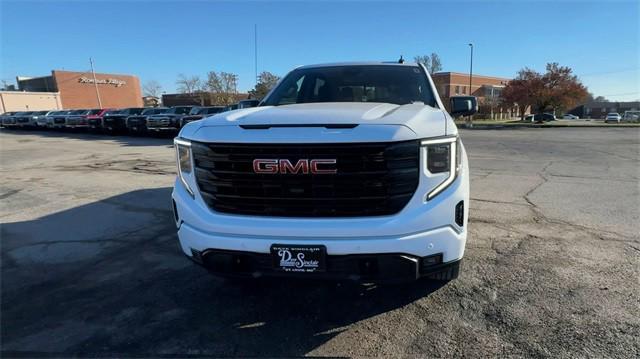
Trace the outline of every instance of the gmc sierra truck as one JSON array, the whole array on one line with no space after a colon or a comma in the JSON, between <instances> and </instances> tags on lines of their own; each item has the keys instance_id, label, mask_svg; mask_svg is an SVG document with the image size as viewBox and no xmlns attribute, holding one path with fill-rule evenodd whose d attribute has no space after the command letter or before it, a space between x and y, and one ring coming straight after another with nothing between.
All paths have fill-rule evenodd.
<instances>
[{"instance_id":1,"label":"gmc sierra truck","mask_svg":"<svg viewBox=\"0 0 640 359\"><path fill-rule=\"evenodd\" d=\"M90 128L89 121L89 116L95 116L105 111L103 109L89 109L77 114L67 116L65 124L65 127L71 129L86 129Z\"/></svg>"},{"instance_id":2,"label":"gmc sierra truck","mask_svg":"<svg viewBox=\"0 0 640 359\"><path fill-rule=\"evenodd\" d=\"M146 122L147 131L164 132L178 132L181 127L183 118L189 115L193 107L194 106L176 106L160 114L148 116Z\"/></svg>"},{"instance_id":3,"label":"gmc sierra truck","mask_svg":"<svg viewBox=\"0 0 640 359\"><path fill-rule=\"evenodd\" d=\"M156 107L154 108L148 108L144 110L141 114L129 116L126 121L126 126L130 134L146 134L147 130L146 122L148 117L152 115L161 114L166 112L171 109L164 107Z\"/></svg>"},{"instance_id":4,"label":"gmc sierra truck","mask_svg":"<svg viewBox=\"0 0 640 359\"><path fill-rule=\"evenodd\" d=\"M61 123L64 123L64 116L65 116L71 112L72 111L66 110L61 110L57 111L53 111L46 115L45 118L46 127L50 129L55 128L57 128L60 123L60 121L62 121Z\"/></svg>"},{"instance_id":5,"label":"gmc sierra truck","mask_svg":"<svg viewBox=\"0 0 640 359\"><path fill-rule=\"evenodd\" d=\"M25 119L28 117L34 112L32 111L23 111L19 112L15 112L14 114L7 116L3 116L2 125L7 128L17 127L20 120L21 122L22 118L26 118Z\"/></svg>"},{"instance_id":6,"label":"gmc sierra truck","mask_svg":"<svg viewBox=\"0 0 640 359\"><path fill-rule=\"evenodd\" d=\"M126 121L129 116L138 115L142 113L146 109L142 108L126 108L115 111L106 113L102 118L102 122L103 130L108 133L113 134L120 132L126 131Z\"/></svg>"},{"instance_id":7,"label":"gmc sierra truck","mask_svg":"<svg viewBox=\"0 0 640 359\"><path fill-rule=\"evenodd\" d=\"M174 140L178 173L172 193L174 216L181 248L185 255L216 275L254 278L269 276L344 279L364 281L412 280L422 277L445 281L457 278L466 243L469 200L469 172L466 152L452 118L472 114L478 109L475 97L466 96L452 97L448 113L439 97L431 77L422 65L402 63L344 63L298 67L285 76L257 107L222 113L185 125Z\"/></svg>"},{"instance_id":8,"label":"gmc sierra truck","mask_svg":"<svg viewBox=\"0 0 640 359\"><path fill-rule=\"evenodd\" d=\"M37 122L39 117L47 116L45 115L50 111L34 111L29 114L16 119L16 123L17 127L24 128L33 128L37 127Z\"/></svg>"},{"instance_id":9,"label":"gmc sierra truck","mask_svg":"<svg viewBox=\"0 0 640 359\"><path fill-rule=\"evenodd\" d=\"M0 125L5 126L5 123L9 122L10 118L19 112L13 111L9 111L11 112L6 112L1 115L0 116Z\"/></svg>"}]
</instances>

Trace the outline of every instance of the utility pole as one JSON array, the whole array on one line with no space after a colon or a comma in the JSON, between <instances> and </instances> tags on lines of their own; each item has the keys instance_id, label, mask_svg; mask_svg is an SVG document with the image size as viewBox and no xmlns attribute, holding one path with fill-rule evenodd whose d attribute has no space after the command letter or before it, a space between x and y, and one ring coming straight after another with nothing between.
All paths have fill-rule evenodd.
<instances>
[{"instance_id":1,"label":"utility pole","mask_svg":"<svg viewBox=\"0 0 640 359\"><path fill-rule=\"evenodd\" d=\"M102 108L102 105L100 96L97 82L92 58L89 58L93 77L96 94L99 108Z\"/></svg>"},{"instance_id":2,"label":"utility pole","mask_svg":"<svg viewBox=\"0 0 640 359\"><path fill-rule=\"evenodd\" d=\"M256 87L258 83L258 70L257 65L258 59L257 50L258 52L257 41L257 24L254 24L254 63L255 73L255 77Z\"/></svg>"},{"instance_id":3,"label":"utility pole","mask_svg":"<svg viewBox=\"0 0 640 359\"><path fill-rule=\"evenodd\" d=\"M470 65L469 84L469 95L472 95L472 84L473 64L473 47L474 47L473 43L469 43L470 49ZM472 119L471 115L469 116L468 117L468 123L469 127L472 127Z\"/></svg>"}]
</instances>

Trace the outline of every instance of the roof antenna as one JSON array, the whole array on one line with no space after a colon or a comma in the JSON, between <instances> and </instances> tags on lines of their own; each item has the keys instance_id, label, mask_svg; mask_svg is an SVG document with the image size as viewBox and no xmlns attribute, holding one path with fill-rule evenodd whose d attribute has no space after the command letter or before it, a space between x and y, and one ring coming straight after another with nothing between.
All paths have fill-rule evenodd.
<instances>
[{"instance_id":1,"label":"roof antenna","mask_svg":"<svg viewBox=\"0 0 640 359\"><path fill-rule=\"evenodd\" d=\"M402 55L401 54L399 61L398 59L398 63L403 64L405 61Z\"/></svg>"}]
</instances>

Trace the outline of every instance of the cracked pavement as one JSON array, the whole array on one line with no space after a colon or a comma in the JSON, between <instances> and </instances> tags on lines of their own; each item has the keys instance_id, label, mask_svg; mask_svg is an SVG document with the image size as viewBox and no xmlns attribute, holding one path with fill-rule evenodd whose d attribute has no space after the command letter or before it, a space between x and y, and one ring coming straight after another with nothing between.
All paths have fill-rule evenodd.
<instances>
[{"instance_id":1,"label":"cracked pavement","mask_svg":"<svg viewBox=\"0 0 640 359\"><path fill-rule=\"evenodd\" d=\"M423 281L406 285L356 285L351 283L283 281L232 282L214 278L182 256L177 244L169 200L175 161L170 139L95 136L80 134L0 131L2 181L0 185L1 255L1 347L3 356L252 356L373 356L400 355L438 357L462 356L591 357L638 357L640 353L640 131L636 129L558 129L460 131L469 155L472 178L469 235L461 277L445 285Z\"/></svg>"}]
</instances>

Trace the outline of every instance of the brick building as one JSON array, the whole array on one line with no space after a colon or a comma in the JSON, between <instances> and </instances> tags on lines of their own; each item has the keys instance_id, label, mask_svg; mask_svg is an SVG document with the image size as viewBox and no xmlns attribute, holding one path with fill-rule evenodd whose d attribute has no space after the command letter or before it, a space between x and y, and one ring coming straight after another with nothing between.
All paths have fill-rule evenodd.
<instances>
[{"instance_id":1,"label":"brick building","mask_svg":"<svg viewBox=\"0 0 640 359\"><path fill-rule=\"evenodd\" d=\"M95 82L92 72L77 72L53 70L50 76L34 77L17 77L18 91L33 92L59 92L62 107L66 109L99 108L97 107L108 108L141 107L143 106L140 82L136 76L126 75L95 73Z\"/></svg>"},{"instance_id":2,"label":"brick building","mask_svg":"<svg viewBox=\"0 0 640 359\"><path fill-rule=\"evenodd\" d=\"M438 91L445 106L449 106L449 97L459 95L470 95L478 97L479 109L479 115L494 118L507 118L519 116L517 108L503 108L499 102L502 90L511 79L505 78L495 77L473 74L471 86L469 84L469 74L450 72L440 72L431 75Z\"/></svg>"},{"instance_id":3,"label":"brick building","mask_svg":"<svg viewBox=\"0 0 640 359\"><path fill-rule=\"evenodd\" d=\"M640 110L640 101L620 102L598 101L591 101L580 105L567 112L573 114L581 118L590 119L604 119L608 113L613 112L623 115L627 111L636 111Z\"/></svg>"}]
</instances>

